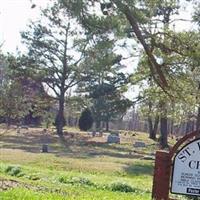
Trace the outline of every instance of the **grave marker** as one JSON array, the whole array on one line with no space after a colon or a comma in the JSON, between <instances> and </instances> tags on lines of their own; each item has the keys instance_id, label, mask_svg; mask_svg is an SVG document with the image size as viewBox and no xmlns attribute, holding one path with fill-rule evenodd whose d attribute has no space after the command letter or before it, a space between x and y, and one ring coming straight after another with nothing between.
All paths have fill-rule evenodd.
<instances>
[{"instance_id":1,"label":"grave marker","mask_svg":"<svg viewBox=\"0 0 200 200\"><path fill-rule=\"evenodd\" d=\"M142 148L146 147L146 144L143 142L137 141L132 145L137 148Z\"/></svg>"},{"instance_id":2,"label":"grave marker","mask_svg":"<svg viewBox=\"0 0 200 200\"><path fill-rule=\"evenodd\" d=\"M109 135L108 135L107 139L107 143L120 143L120 137L117 135L111 134Z\"/></svg>"}]
</instances>

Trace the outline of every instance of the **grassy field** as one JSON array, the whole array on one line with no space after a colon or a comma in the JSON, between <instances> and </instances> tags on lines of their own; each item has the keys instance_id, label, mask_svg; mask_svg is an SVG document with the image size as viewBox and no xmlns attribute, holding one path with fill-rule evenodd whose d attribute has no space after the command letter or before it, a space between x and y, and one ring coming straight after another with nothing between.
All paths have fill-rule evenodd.
<instances>
[{"instance_id":1,"label":"grassy field","mask_svg":"<svg viewBox=\"0 0 200 200\"><path fill-rule=\"evenodd\" d=\"M4 128L0 128L0 199L11 200L66 200L144 200L151 199L152 180L155 151L158 147L156 143L148 138L148 135L143 133L125 132L120 133L122 139L120 144L106 144L107 133L102 137L92 137L87 133L82 133L74 129L66 129L65 132L66 143L61 142L58 137L54 134L54 130L49 130L45 134L42 128L32 128L22 130L19 134L14 128L6 132ZM134 141L144 141L147 146L143 148L133 148ZM42 144L48 144L49 148L49 153L41 153L41 148Z\"/></svg>"}]
</instances>

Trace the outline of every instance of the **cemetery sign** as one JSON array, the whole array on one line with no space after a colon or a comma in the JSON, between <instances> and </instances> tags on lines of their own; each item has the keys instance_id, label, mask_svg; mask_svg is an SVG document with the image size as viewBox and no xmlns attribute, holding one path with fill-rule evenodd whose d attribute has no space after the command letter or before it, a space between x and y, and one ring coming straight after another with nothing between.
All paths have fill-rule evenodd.
<instances>
[{"instance_id":1,"label":"cemetery sign","mask_svg":"<svg viewBox=\"0 0 200 200\"><path fill-rule=\"evenodd\" d=\"M185 145L181 150L177 152L176 156L174 157L172 170L171 187L171 192L173 193L191 195L200 196L200 138L199 138Z\"/></svg>"}]
</instances>

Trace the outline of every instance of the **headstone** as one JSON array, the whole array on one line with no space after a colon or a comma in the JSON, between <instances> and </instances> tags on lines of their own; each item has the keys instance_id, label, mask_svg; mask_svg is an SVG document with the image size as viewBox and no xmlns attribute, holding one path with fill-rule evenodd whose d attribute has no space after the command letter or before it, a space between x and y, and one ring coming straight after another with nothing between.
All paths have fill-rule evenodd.
<instances>
[{"instance_id":1,"label":"headstone","mask_svg":"<svg viewBox=\"0 0 200 200\"><path fill-rule=\"evenodd\" d=\"M140 142L138 141L134 143L133 146L137 148L141 148L146 147L146 144L144 142Z\"/></svg>"},{"instance_id":2,"label":"headstone","mask_svg":"<svg viewBox=\"0 0 200 200\"><path fill-rule=\"evenodd\" d=\"M21 128L19 126L17 129L17 133L20 134L20 132Z\"/></svg>"},{"instance_id":3,"label":"headstone","mask_svg":"<svg viewBox=\"0 0 200 200\"><path fill-rule=\"evenodd\" d=\"M103 130L99 131L99 137L102 137L103 135L103 131L101 131Z\"/></svg>"},{"instance_id":4,"label":"headstone","mask_svg":"<svg viewBox=\"0 0 200 200\"><path fill-rule=\"evenodd\" d=\"M96 135L96 131L93 131L92 133L92 137L95 137Z\"/></svg>"},{"instance_id":5,"label":"headstone","mask_svg":"<svg viewBox=\"0 0 200 200\"><path fill-rule=\"evenodd\" d=\"M107 143L120 143L120 137L116 135L110 134L107 138Z\"/></svg>"},{"instance_id":6,"label":"headstone","mask_svg":"<svg viewBox=\"0 0 200 200\"><path fill-rule=\"evenodd\" d=\"M29 127L25 125L20 126L21 129L29 129Z\"/></svg>"},{"instance_id":7,"label":"headstone","mask_svg":"<svg viewBox=\"0 0 200 200\"><path fill-rule=\"evenodd\" d=\"M42 147L42 153L48 153L48 145L47 144L43 144Z\"/></svg>"}]
</instances>

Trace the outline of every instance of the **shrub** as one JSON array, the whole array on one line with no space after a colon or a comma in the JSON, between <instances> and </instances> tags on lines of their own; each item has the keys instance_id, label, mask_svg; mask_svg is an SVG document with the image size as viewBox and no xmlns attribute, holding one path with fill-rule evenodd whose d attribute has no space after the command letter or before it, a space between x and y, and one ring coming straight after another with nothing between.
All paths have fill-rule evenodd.
<instances>
[{"instance_id":1,"label":"shrub","mask_svg":"<svg viewBox=\"0 0 200 200\"><path fill-rule=\"evenodd\" d=\"M64 176L60 176L62 177L59 177L59 182L67 184L78 185L84 185L91 186L95 186L95 184L93 182L86 178L82 177L74 177L68 178Z\"/></svg>"},{"instance_id":2,"label":"shrub","mask_svg":"<svg viewBox=\"0 0 200 200\"><path fill-rule=\"evenodd\" d=\"M79 177L72 177L72 179L70 181L71 184L85 185L90 186L94 186L95 184L87 178Z\"/></svg>"},{"instance_id":3,"label":"shrub","mask_svg":"<svg viewBox=\"0 0 200 200\"><path fill-rule=\"evenodd\" d=\"M18 166L8 166L5 170L6 173L12 176L15 176L19 177L25 175L22 173L22 169Z\"/></svg>"},{"instance_id":4,"label":"shrub","mask_svg":"<svg viewBox=\"0 0 200 200\"><path fill-rule=\"evenodd\" d=\"M93 120L91 112L88 108L86 109L82 112L80 117L79 120L79 126L80 130L85 131L89 130L92 126L93 122Z\"/></svg>"},{"instance_id":5,"label":"shrub","mask_svg":"<svg viewBox=\"0 0 200 200\"><path fill-rule=\"evenodd\" d=\"M60 176L58 179L59 182L62 183L68 183L68 178L64 176Z\"/></svg>"},{"instance_id":6,"label":"shrub","mask_svg":"<svg viewBox=\"0 0 200 200\"><path fill-rule=\"evenodd\" d=\"M116 182L117 183L113 183L110 185L110 189L113 191L125 192L126 193L131 192L135 192L135 189L131 187L131 186L126 183Z\"/></svg>"}]
</instances>

